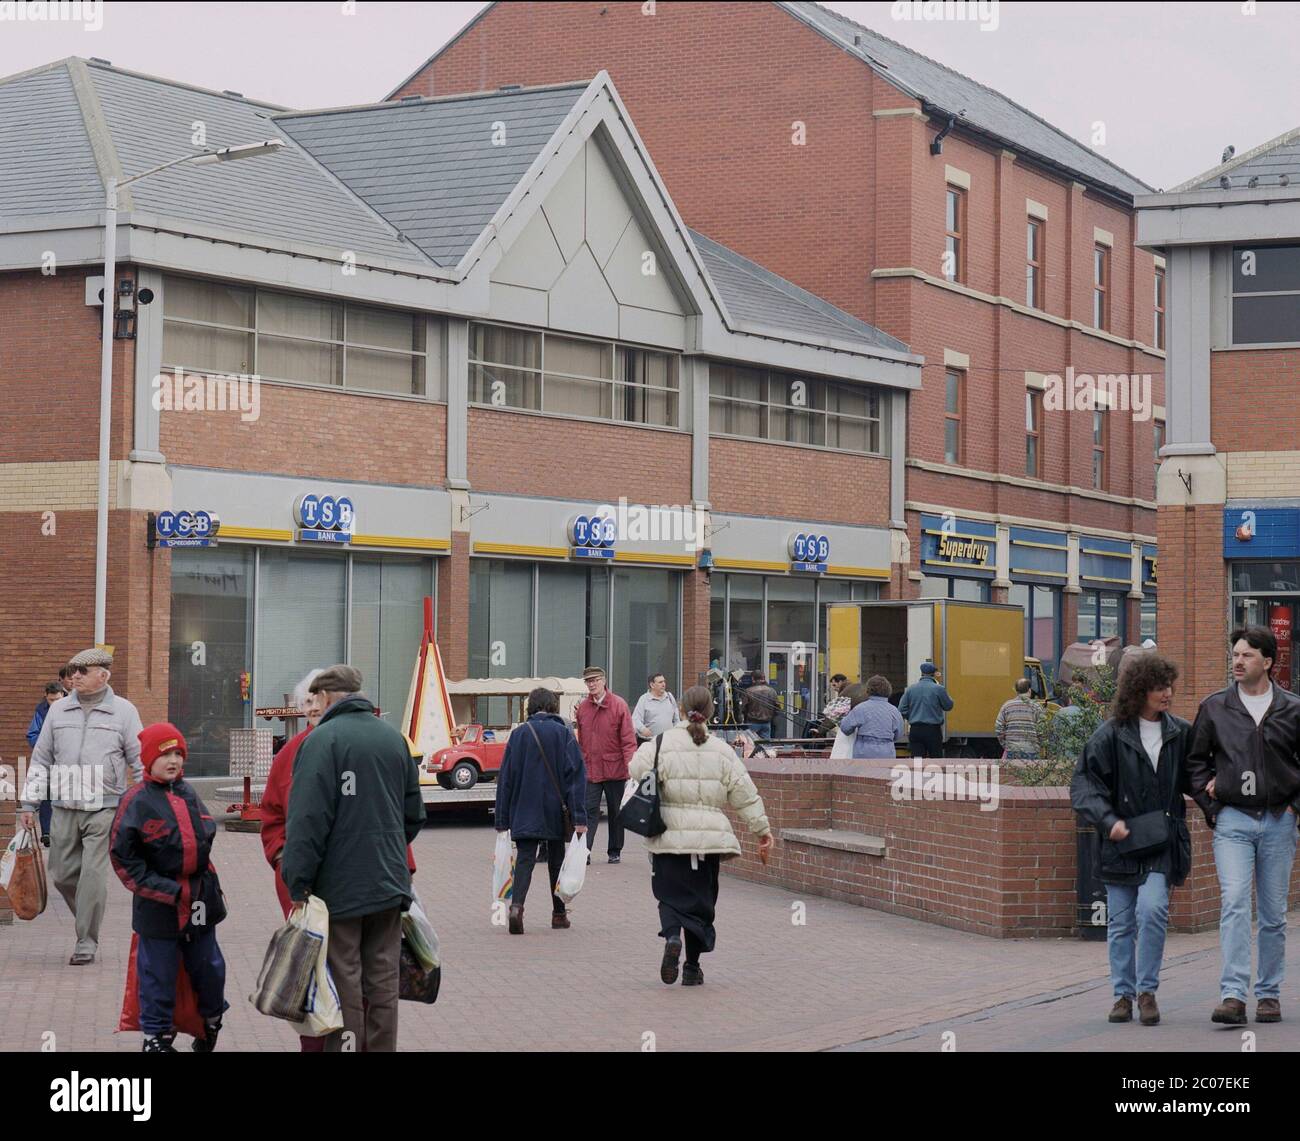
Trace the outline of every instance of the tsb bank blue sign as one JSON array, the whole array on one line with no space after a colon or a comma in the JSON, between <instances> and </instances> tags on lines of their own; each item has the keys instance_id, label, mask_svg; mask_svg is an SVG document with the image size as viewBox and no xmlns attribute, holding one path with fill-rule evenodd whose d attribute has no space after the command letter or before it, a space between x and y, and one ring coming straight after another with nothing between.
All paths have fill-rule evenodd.
<instances>
[{"instance_id":1,"label":"tsb bank blue sign","mask_svg":"<svg viewBox=\"0 0 1300 1141\"><path fill-rule=\"evenodd\" d=\"M1223 532L1224 554L1225 558L1294 558L1300 555L1300 507L1225 507Z\"/></svg>"},{"instance_id":2,"label":"tsb bank blue sign","mask_svg":"<svg viewBox=\"0 0 1300 1141\"><path fill-rule=\"evenodd\" d=\"M830 541L828 536L811 533L798 533L790 538L788 547L792 572L826 573L830 554Z\"/></svg>"},{"instance_id":3,"label":"tsb bank blue sign","mask_svg":"<svg viewBox=\"0 0 1300 1141\"><path fill-rule=\"evenodd\" d=\"M220 527L218 515L201 510L169 510L156 513L151 520L151 546L170 548L188 548L213 546Z\"/></svg>"},{"instance_id":4,"label":"tsb bank blue sign","mask_svg":"<svg viewBox=\"0 0 1300 1141\"><path fill-rule=\"evenodd\" d=\"M615 519L600 515L578 515L569 523L569 536L572 554L575 558L594 559L612 559L614 555L614 547L617 530Z\"/></svg>"},{"instance_id":5,"label":"tsb bank blue sign","mask_svg":"<svg viewBox=\"0 0 1300 1141\"><path fill-rule=\"evenodd\" d=\"M346 497L321 496L314 493L308 493L298 497L294 504L294 519L298 526L297 539L301 541L325 543L350 543L355 527L355 510L352 501Z\"/></svg>"}]
</instances>

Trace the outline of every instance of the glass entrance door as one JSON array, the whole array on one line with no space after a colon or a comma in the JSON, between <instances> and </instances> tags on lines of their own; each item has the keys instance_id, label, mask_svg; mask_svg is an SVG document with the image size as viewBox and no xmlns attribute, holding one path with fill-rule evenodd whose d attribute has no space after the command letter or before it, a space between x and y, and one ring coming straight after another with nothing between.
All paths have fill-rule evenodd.
<instances>
[{"instance_id":1,"label":"glass entrance door","mask_svg":"<svg viewBox=\"0 0 1300 1141\"><path fill-rule=\"evenodd\" d=\"M1235 599L1234 613L1237 625L1260 625L1270 629L1277 642L1277 653L1271 673L1273 684L1292 692L1296 691L1296 665L1293 647L1297 612L1300 606L1295 599L1268 597L1239 597Z\"/></svg>"},{"instance_id":2,"label":"glass entrance door","mask_svg":"<svg viewBox=\"0 0 1300 1141\"><path fill-rule=\"evenodd\" d=\"M768 682L777 692L779 709L773 724L773 737L788 739L805 737L810 725L816 721L814 705L814 678L817 648L803 643L768 643L766 662Z\"/></svg>"}]
</instances>

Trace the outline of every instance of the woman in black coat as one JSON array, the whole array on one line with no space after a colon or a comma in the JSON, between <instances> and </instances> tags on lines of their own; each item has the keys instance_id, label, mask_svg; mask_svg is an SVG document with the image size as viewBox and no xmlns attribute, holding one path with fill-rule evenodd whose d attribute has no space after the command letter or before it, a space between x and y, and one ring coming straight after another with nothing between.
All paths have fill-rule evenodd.
<instances>
[{"instance_id":1,"label":"woman in black coat","mask_svg":"<svg viewBox=\"0 0 1300 1141\"><path fill-rule=\"evenodd\" d=\"M1156 997L1167 927L1169 888L1183 883L1190 868L1190 837L1186 826L1184 793L1190 792L1186 761L1191 725L1169 713L1178 667L1162 656L1147 654L1133 660L1121 673L1111 715L1090 738L1077 762L1071 786L1072 805L1083 821L1097 829L1101 837L1101 878L1107 887L1108 947L1114 1000L1110 1022L1130 1022L1135 993L1142 1025L1154 1025L1160 1020Z\"/></svg>"},{"instance_id":2,"label":"woman in black coat","mask_svg":"<svg viewBox=\"0 0 1300 1141\"><path fill-rule=\"evenodd\" d=\"M553 892L570 836L566 834L563 808L567 806L574 834L586 833L586 772L583 757L571 727L558 715L559 701L557 693L539 686L528 695L526 721L511 731L497 779L495 826L498 831L510 831L517 851L509 917L509 933L522 935L524 906L541 843L545 843L553 906L552 928L570 928L564 901Z\"/></svg>"}]
</instances>

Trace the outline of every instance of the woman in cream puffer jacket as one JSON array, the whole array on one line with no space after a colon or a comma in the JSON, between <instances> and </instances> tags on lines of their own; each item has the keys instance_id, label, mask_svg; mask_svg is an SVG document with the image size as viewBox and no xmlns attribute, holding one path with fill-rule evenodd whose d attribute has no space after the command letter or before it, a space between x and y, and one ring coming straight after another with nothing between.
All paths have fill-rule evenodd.
<instances>
[{"instance_id":1,"label":"woman in cream puffer jacket","mask_svg":"<svg viewBox=\"0 0 1300 1141\"><path fill-rule=\"evenodd\" d=\"M760 839L760 856L765 862L774 838L760 797L746 768L729 744L707 732L706 725L714 704L707 688L696 686L684 692L680 707L687 726L674 728L640 746L629 765L629 779L639 782L654 769L657 743L660 813L667 830L646 840L652 864L652 887L659 906L662 936L666 941L659 974L667 985L676 981L685 932L686 962L682 975L683 985L701 985L703 978L698 955L714 949L716 934L713 926L720 860L740 855L741 849L724 808L729 805Z\"/></svg>"}]
</instances>

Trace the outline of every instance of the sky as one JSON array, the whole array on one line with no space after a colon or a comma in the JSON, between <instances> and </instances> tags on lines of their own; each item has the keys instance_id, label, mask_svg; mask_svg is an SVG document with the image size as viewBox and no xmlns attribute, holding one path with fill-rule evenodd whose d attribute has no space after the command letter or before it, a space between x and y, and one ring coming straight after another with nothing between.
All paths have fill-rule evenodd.
<instances>
[{"instance_id":1,"label":"sky","mask_svg":"<svg viewBox=\"0 0 1300 1141\"><path fill-rule=\"evenodd\" d=\"M942 6L869 2L826 5L1008 96L1070 135L1088 143L1101 123L1106 141L1095 150L1156 188L1168 188L1216 165L1229 143L1239 154L1300 125L1300 3L1008 3L968 5L983 21L900 18ZM70 22L17 20L23 0L0 0L0 76L15 74L69 55L105 58L118 66L296 108L349 105L380 100L485 6L480 3L137 3L107 0L93 26Z\"/></svg>"}]
</instances>

